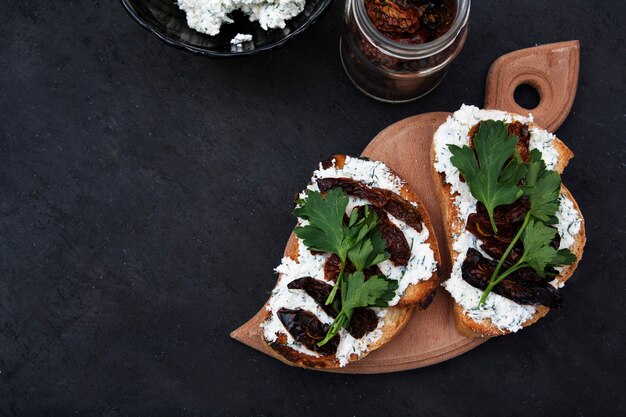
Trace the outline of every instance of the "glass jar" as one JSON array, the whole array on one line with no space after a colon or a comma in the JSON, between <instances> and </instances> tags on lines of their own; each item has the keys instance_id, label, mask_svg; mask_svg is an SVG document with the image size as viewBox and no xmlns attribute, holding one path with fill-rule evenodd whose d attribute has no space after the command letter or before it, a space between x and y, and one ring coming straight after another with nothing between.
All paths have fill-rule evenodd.
<instances>
[{"instance_id":1,"label":"glass jar","mask_svg":"<svg viewBox=\"0 0 626 417\"><path fill-rule=\"evenodd\" d=\"M397 42L386 37L377 29L368 17L364 0L346 0L345 21L343 32L340 41L340 51L342 63L347 74L356 87L366 94L380 101L396 103L414 100L427 94L439 84L447 72L448 66L461 50L467 36L467 24L470 7L470 0L456 0L456 15L448 31L432 41L421 44L409 44Z\"/></svg>"}]
</instances>

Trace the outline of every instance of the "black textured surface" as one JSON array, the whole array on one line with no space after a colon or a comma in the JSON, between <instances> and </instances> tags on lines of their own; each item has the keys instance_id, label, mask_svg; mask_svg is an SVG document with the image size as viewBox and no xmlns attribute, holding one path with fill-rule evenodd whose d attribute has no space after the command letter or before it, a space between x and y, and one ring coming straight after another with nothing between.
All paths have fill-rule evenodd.
<instances>
[{"instance_id":1,"label":"black textured surface","mask_svg":"<svg viewBox=\"0 0 626 417\"><path fill-rule=\"evenodd\" d=\"M0 414L5 415L356 415L618 415L626 413L623 353L625 342L625 249L626 100L625 2L487 1L474 1L468 42L441 86L422 101L396 106L377 103L359 93L346 79L337 54L342 5L336 2L328 14L298 39L275 52L247 59L223 61L193 55L167 46L133 22L118 2L2 2L0 34ZM521 47L577 38L582 41L580 82L572 113L558 133L576 154L564 177L587 218L588 244L582 264L565 290L565 307L518 334L494 340L454 360L421 370L377 376L335 375L292 369L228 338L228 333L258 311L275 281L271 270L279 261L292 224L290 197L303 186L317 161L335 152L358 153L378 131L401 118L421 112L457 109L461 103L482 104L485 75L494 58Z\"/></svg>"}]
</instances>

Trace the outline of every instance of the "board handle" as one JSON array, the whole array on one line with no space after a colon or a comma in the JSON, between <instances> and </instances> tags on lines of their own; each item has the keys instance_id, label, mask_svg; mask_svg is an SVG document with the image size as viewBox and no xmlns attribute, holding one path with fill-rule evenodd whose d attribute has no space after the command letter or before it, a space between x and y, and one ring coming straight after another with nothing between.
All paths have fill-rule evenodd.
<instances>
[{"instance_id":1,"label":"board handle","mask_svg":"<svg viewBox=\"0 0 626 417\"><path fill-rule=\"evenodd\" d=\"M502 110L520 114L532 113L537 124L551 132L559 128L570 112L576 93L579 70L579 54L580 44L578 40L564 42L555 43L519 50L502 56L492 64L487 77L485 96L485 108ZM516 102L514 96L515 89L522 84L527 84L536 89L540 97L538 106L533 109L525 109Z\"/></svg>"}]
</instances>

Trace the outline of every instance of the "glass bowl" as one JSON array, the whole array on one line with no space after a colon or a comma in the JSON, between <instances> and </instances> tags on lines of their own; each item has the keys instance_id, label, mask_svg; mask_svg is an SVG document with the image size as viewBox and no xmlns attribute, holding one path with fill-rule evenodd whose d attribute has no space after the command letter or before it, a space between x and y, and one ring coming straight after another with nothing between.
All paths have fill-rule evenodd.
<instances>
[{"instance_id":1,"label":"glass bowl","mask_svg":"<svg viewBox=\"0 0 626 417\"><path fill-rule=\"evenodd\" d=\"M121 0L128 13L143 27L154 34L167 44L184 49L188 51L209 56L224 57L251 55L280 46L315 22L328 7L332 0L307 0L303 11L298 15L287 21L285 29L278 29L263 30L257 22L250 22L245 14L236 11L232 15L234 23L224 24L219 34L215 36L211 36L195 31L187 25L185 13L177 7L176 0ZM231 45L231 39L239 33L249 34L253 37L253 41L245 42L239 46Z\"/></svg>"}]
</instances>

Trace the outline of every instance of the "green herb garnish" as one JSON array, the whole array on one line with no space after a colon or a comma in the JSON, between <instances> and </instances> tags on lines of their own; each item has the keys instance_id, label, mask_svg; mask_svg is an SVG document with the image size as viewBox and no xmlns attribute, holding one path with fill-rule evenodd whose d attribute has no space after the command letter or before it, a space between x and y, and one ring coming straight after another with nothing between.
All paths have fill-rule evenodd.
<instances>
[{"instance_id":1,"label":"green herb garnish","mask_svg":"<svg viewBox=\"0 0 626 417\"><path fill-rule=\"evenodd\" d=\"M488 120L480 123L479 128L473 139L474 149L466 146L447 145L452 155L451 162L462 174L473 196L485 205L494 231L498 233L494 218L494 211L497 206L511 204L523 195L523 190L518 184L519 180L525 175L525 170L519 157L516 153L517 137L509 134L506 124L501 121Z\"/></svg>"},{"instance_id":2,"label":"green herb garnish","mask_svg":"<svg viewBox=\"0 0 626 417\"><path fill-rule=\"evenodd\" d=\"M572 264L577 258L568 249L562 249L558 250L552 247L551 243L557 233L556 229L532 218L527 224L524 231L522 239L524 248L523 254L517 262L496 278L495 272L487 287L484 291L478 306L483 304L490 291L505 278L515 272L525 267L533 268L541 277L546 277L546 267L559 267Z\"/></svg>"},{"instance_id":3,"label":"green herb garnish","mask_svg":"<svg viewBox=\"0 0 626 417\"><path fill-rule=\"evenodd\" d=\"M386 250L386 242L382 237L379 227L375 227L367 234L366 238L357 240L357 242L348 252L348 258L355 267L356 271L363 271L370 267L379 263L389 258L389 254ZM378 218L375 212L369 211L375 215L366 214L366 218L371 222L377 222ZM359 229L366 230L371 226L367 225ZM370 210L366 207L366 213Z\"/></svg>"},{"instance_id":4,"label":"green herb garnish","mask_svg":"<svg viewBox=\"0 0 626 417\"><path fill-rule=\"evenodd\" d=\"M306 199L300 200L294 213L297 217L309 221L308 225L298 227L293 231L303 242L306 247L311 250L333 253L337 255L341 261L340 271L332 291L326 301L327 305L332 303L341 284L345 268L348 260L353 263L357 272L362 271L390 257L386 250L386 242L382 239L378 225L378 218L377 213L365 205L364 216L360 218L357 210L352 211L346 225L344 221L345 212L348 202L348 195L340 188L330 189L324 196L318 191L308 191Z\"/></svg>"},{"instance_id":5,"label":"green herb garnish","mask_svg":"<svg viewBox=\"0 0 626 417\"><path fill-rule=\"evenodd\" d=\"M348 328L354 309L361 307L387 307L390 300L395 296L395 292L398 287L398 282L377 275L370 277L366 282L363 272L355 272L346 276L341 285L341 309L332 323L326 336L322 341L318 342L318 346L322 346L332 339L338 333L341 328Z\"/></svg>"},{"instance_id":6,"label":"green herb garnish","mask_svg":"<svg viewBox=\"0 0 626 417\"><path fill-rule=\"evenodd\" d=\"M348 202L348 196L340 189L331 189L323 198L321 193L313 191L308 191L306 199L298 201L299 206L294 211L294 215L308 221L309 225L298 227L294 230L295 234L300 238L309 249L317 251L328 252L337 254L343 260L346 258L348 249L345 244L344 225L344 218L345 212Z\"/></svg>"},{"instance_id":7,"label":"green herb garnish","mask_svg":"<svg viewBox=\"0 0 626 417\"><path fill-rule=\"evenodd\" d=\"M545 266L541 268L541 263L535 262L533 252L527 253L527 245L531 245L535 248L549 246L557 231L552 227L546 226L557 222L555 214L559 207L559 200L561 180L558 172L546 169L545 163L541 158L541 152L535 148L530 154L527 173L525 179L524 194L529 197L530 209L526 214L523 223L495 268L489 283L483 293L479 302L479 306L483 305L490 291L505 277L525 266L532 267L540 276L545 277ZM517 263L501 275L498 275L505 261L517 242L524 234L524 254L527 255L525 264L521 266ZM542 234L532 233L527 237L524 232L533 222L535 230L544 230ZM538 242L544 242L544 237L551 233L550 238L545 245L538 246ZM569 250L565 250L569 255L564 258L565 262L573 256ZM510 271L515 266L519 266L514 271ZM564 264L571 264L573 261ZM539 225L545 227L543 229Z\"/></svg>"},{"instance_id":8,"label":"green herb garnish","mask_svg":"<svg viewBox=\"0 0 626 417\"><path fill-rule=\"evenodd\" d=\"M531 205L530 214L538 220L547 224L553 224L558 223L555 214L559 207L559 201L561 181L560 175L555 171L546 169L545 163L541 158L541 152L534 148L530 153L530 159L528 165L528 171L525 178L524 193L529 196Z\"/></svg>"}]
</instances>

